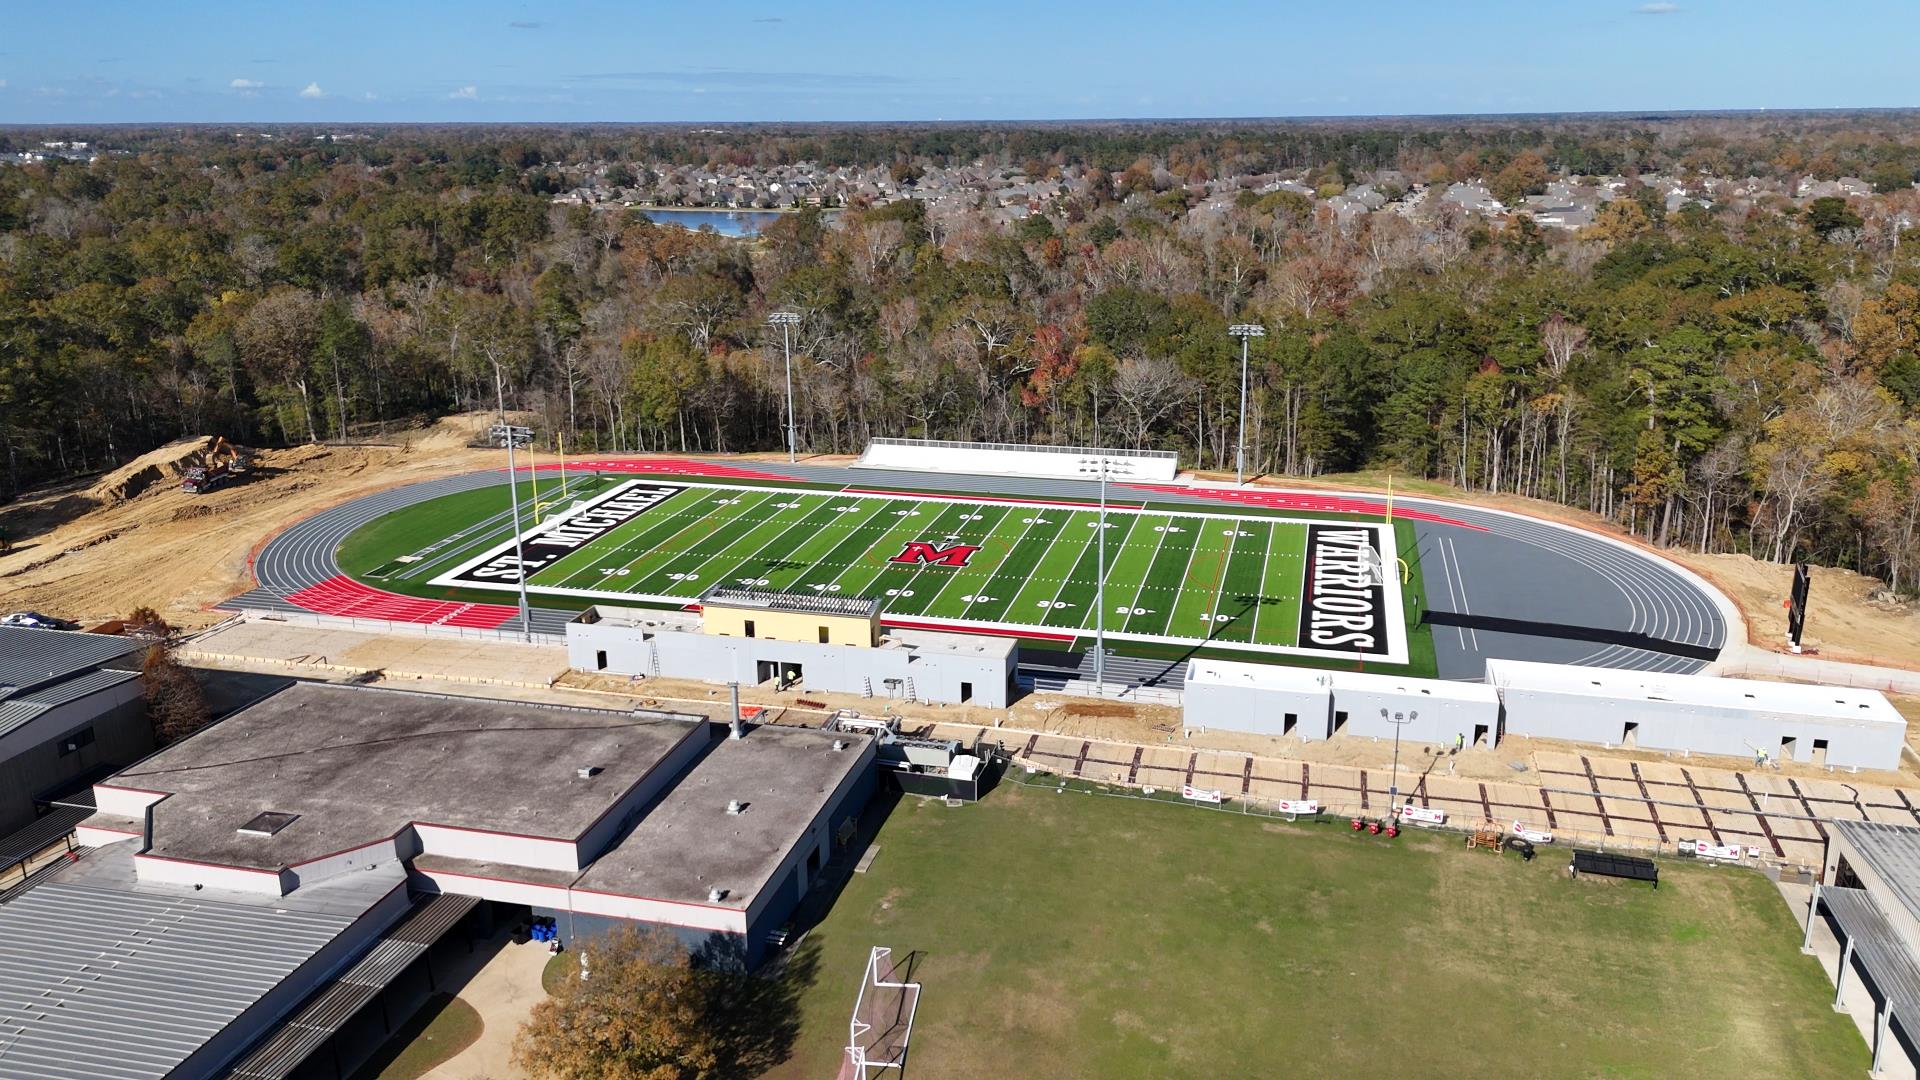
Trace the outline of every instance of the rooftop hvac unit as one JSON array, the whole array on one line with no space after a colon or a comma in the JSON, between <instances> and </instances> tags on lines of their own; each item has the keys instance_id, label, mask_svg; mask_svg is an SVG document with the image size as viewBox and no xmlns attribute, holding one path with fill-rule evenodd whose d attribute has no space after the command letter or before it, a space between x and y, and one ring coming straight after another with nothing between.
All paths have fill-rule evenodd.
<instances>
[{"instance_id":1,"label":"rooftop hvac unit","mask_svg":"<svg viewBox=\"0 0 1920 1080\"><path fill-rule=\"evenodd\" d=\"M590 765L578 767L576 771L577 778L584 780L592 778L601 771L600 767Z\"/></svg>"},{"instance_id":2,"label":"rooftop hvac unit","mask_svg":"<svg viewBox=\"0 0 1920 1080\"><path fill-rule=\"evenodd\" d=\"M737 816L744 812L744 805L738 800L730 800L726 809L727 814Z\"/></svg>"},{"instance_id":3,"label":"rooftop hvac unit","mask_svg":"<svg viewBox=\"0 0 1920 1080\"><path fill-rule=\"evenodd\" d=\"M709 903L718 903L724 899L728 891L718 887L711 887L707 893L707 898Z\"/></svg>"}]
</instances>

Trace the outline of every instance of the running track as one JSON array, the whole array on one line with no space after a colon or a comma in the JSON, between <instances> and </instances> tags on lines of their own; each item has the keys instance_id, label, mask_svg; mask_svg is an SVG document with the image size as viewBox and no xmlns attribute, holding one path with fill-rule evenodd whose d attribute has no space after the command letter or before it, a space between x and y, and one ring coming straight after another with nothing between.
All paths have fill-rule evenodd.
<instances>
[{"instance_id":1,"label":"running track","mask_svg":"<svg viewBox=\"0 0 1920 1080\"><path fill-rule=\"evenodd\" d=\"M1497 657L1683 673L1700 670L1727 640L1729 602L1691 574L1630 544L1537 519L1437 500L1398 497L1394 516L1414 523L1441 677L1478 680L1486 658ZM450 493L503 483L503 472L490 470L423 482L368 495L296 522L266 543L255 558L256 588L227 602L226 607L321 613L476 628L518 628L514 606L420 600L366 587L344 576L334 557L340 541L363 524L400 507ZM926 490L1091 502L1098 498L1097 484L1079 480L952 475L818 465L757 463L741 466L691 459L594 458L571 462L570 469L824 483L846 488ZM1224 509L1235 505L1377 514L1385 509L1376 497L1281 489L1240 490L1112 483L1108 498ZM1109 657L1108 678L1177 688L1185 663ZM1085 657L1056 654L1023 662L1023 670L1044 689L1092 669ZM574 612L535 607L531 626L536 633L560 634Z\"/></svg>"}]
</instances>

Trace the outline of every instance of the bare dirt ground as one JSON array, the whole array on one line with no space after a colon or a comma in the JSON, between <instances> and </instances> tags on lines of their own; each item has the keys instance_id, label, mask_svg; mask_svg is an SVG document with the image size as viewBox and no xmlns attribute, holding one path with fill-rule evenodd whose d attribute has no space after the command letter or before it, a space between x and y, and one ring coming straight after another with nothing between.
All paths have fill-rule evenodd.
<instances>
[{"instance_id":1,"label":"bare dirt ground","mask_svg":"<svg viewBox=\"0 0 1920 1080\"><path fill-rule=\"evenodd\" d=\"M208 493L194 496L179 490L180 477L210 441L202 437L159 448L103 476L32 493L0 510L0 529L13 540L14 552L0 558L0 609L32 609L89 624L124 615L135 606L150 605L177 626L196 628L219 620L207 607L252 586L248 554L286 524L361 494L389 486L498 464L498 455L465 446L489 417L461 416L397 437L392 446L308 446L258 452L246 476Z\"/></svg>"}]
</instances>

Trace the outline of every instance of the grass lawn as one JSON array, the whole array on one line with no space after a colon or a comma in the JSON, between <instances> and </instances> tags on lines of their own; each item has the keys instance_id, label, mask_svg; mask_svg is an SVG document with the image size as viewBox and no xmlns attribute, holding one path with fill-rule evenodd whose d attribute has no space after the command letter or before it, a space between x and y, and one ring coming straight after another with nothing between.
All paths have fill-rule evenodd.
<instances>
[{"instance_id":1,"label":"grass lawn","mask_svg":"<svg viewBox=\"0 0 1920 1080\"><path fill-rule=\"evenodd\" d=\"M404 1025L389 1040L379 1053L358 1074L359 1080L415 1080L475 1042L483 1032L484 1024L478 1013L464 1001L446 994L436 994Z\"/></svg>"},{"instance_id":2,"label":"grass lawn","mask_svg":"<svg viewBox=\"0 0 1920 1080\"><path fill-rule=\"evenodd\" d=\"M1814 961L1798 954L1799 931L1770 881L1744 871L1666 862L1658 891L1640 883L1567 878L1563 850L1531 862L1464 849L1453 835L1353 836L1342 824L1292 825L1186 807L1004 784L983 803L958 809L907 798L881 830L871 872L855 876L807 943L818 973L801 997L802 1032L791 1059L768 1075L785 1080L833 1075L868 947L921 952L914 977L925 985L906 1076L1189 1077L1246 1076L1441 1077L1859 1077L1868 1067L1868 1051L1848 1020L1827 1008L1832 990Z\"/></svg>"}]
</instances>

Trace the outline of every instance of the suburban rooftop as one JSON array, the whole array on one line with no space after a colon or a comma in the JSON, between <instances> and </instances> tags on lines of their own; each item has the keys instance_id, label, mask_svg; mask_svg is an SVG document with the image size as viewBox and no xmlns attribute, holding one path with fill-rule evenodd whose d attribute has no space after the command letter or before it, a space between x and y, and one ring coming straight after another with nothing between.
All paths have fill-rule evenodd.
<instances>
[{"instance_id":1,"label":"suburban rooftop","mask_svg":"<svg viewBox=\"0 0 1920 1080\"><path fill-rule=\"evenodd\" d=\"M620 841L590 866L573 887L580 890L744 909L750 906L832 796L864 762L872 740L860 735L764 725L749 727L742 739L721 741ZM720 901L709 901L709 889L726 890ZM742 803L742 813L728 814L729 802Z\"/></svg>"},{"instance_id":2,"label":"suburban rooftop","mask_svg":"<svg viewBox=\"0 0 1920 1080\"><path fill-rule=\"evenodd\" d=\"M272 871L383 839L416 822L498 833L575 840L679 745L710 730L702 718L660 712L600 710L314 683L298 683L109 778L101 785L168 794L153 809L152 855ZM295 816L270 836L240 830L266 811ZM576 771L588 767L598 770L585 779Z\"/></svg>"}]
</instances>

